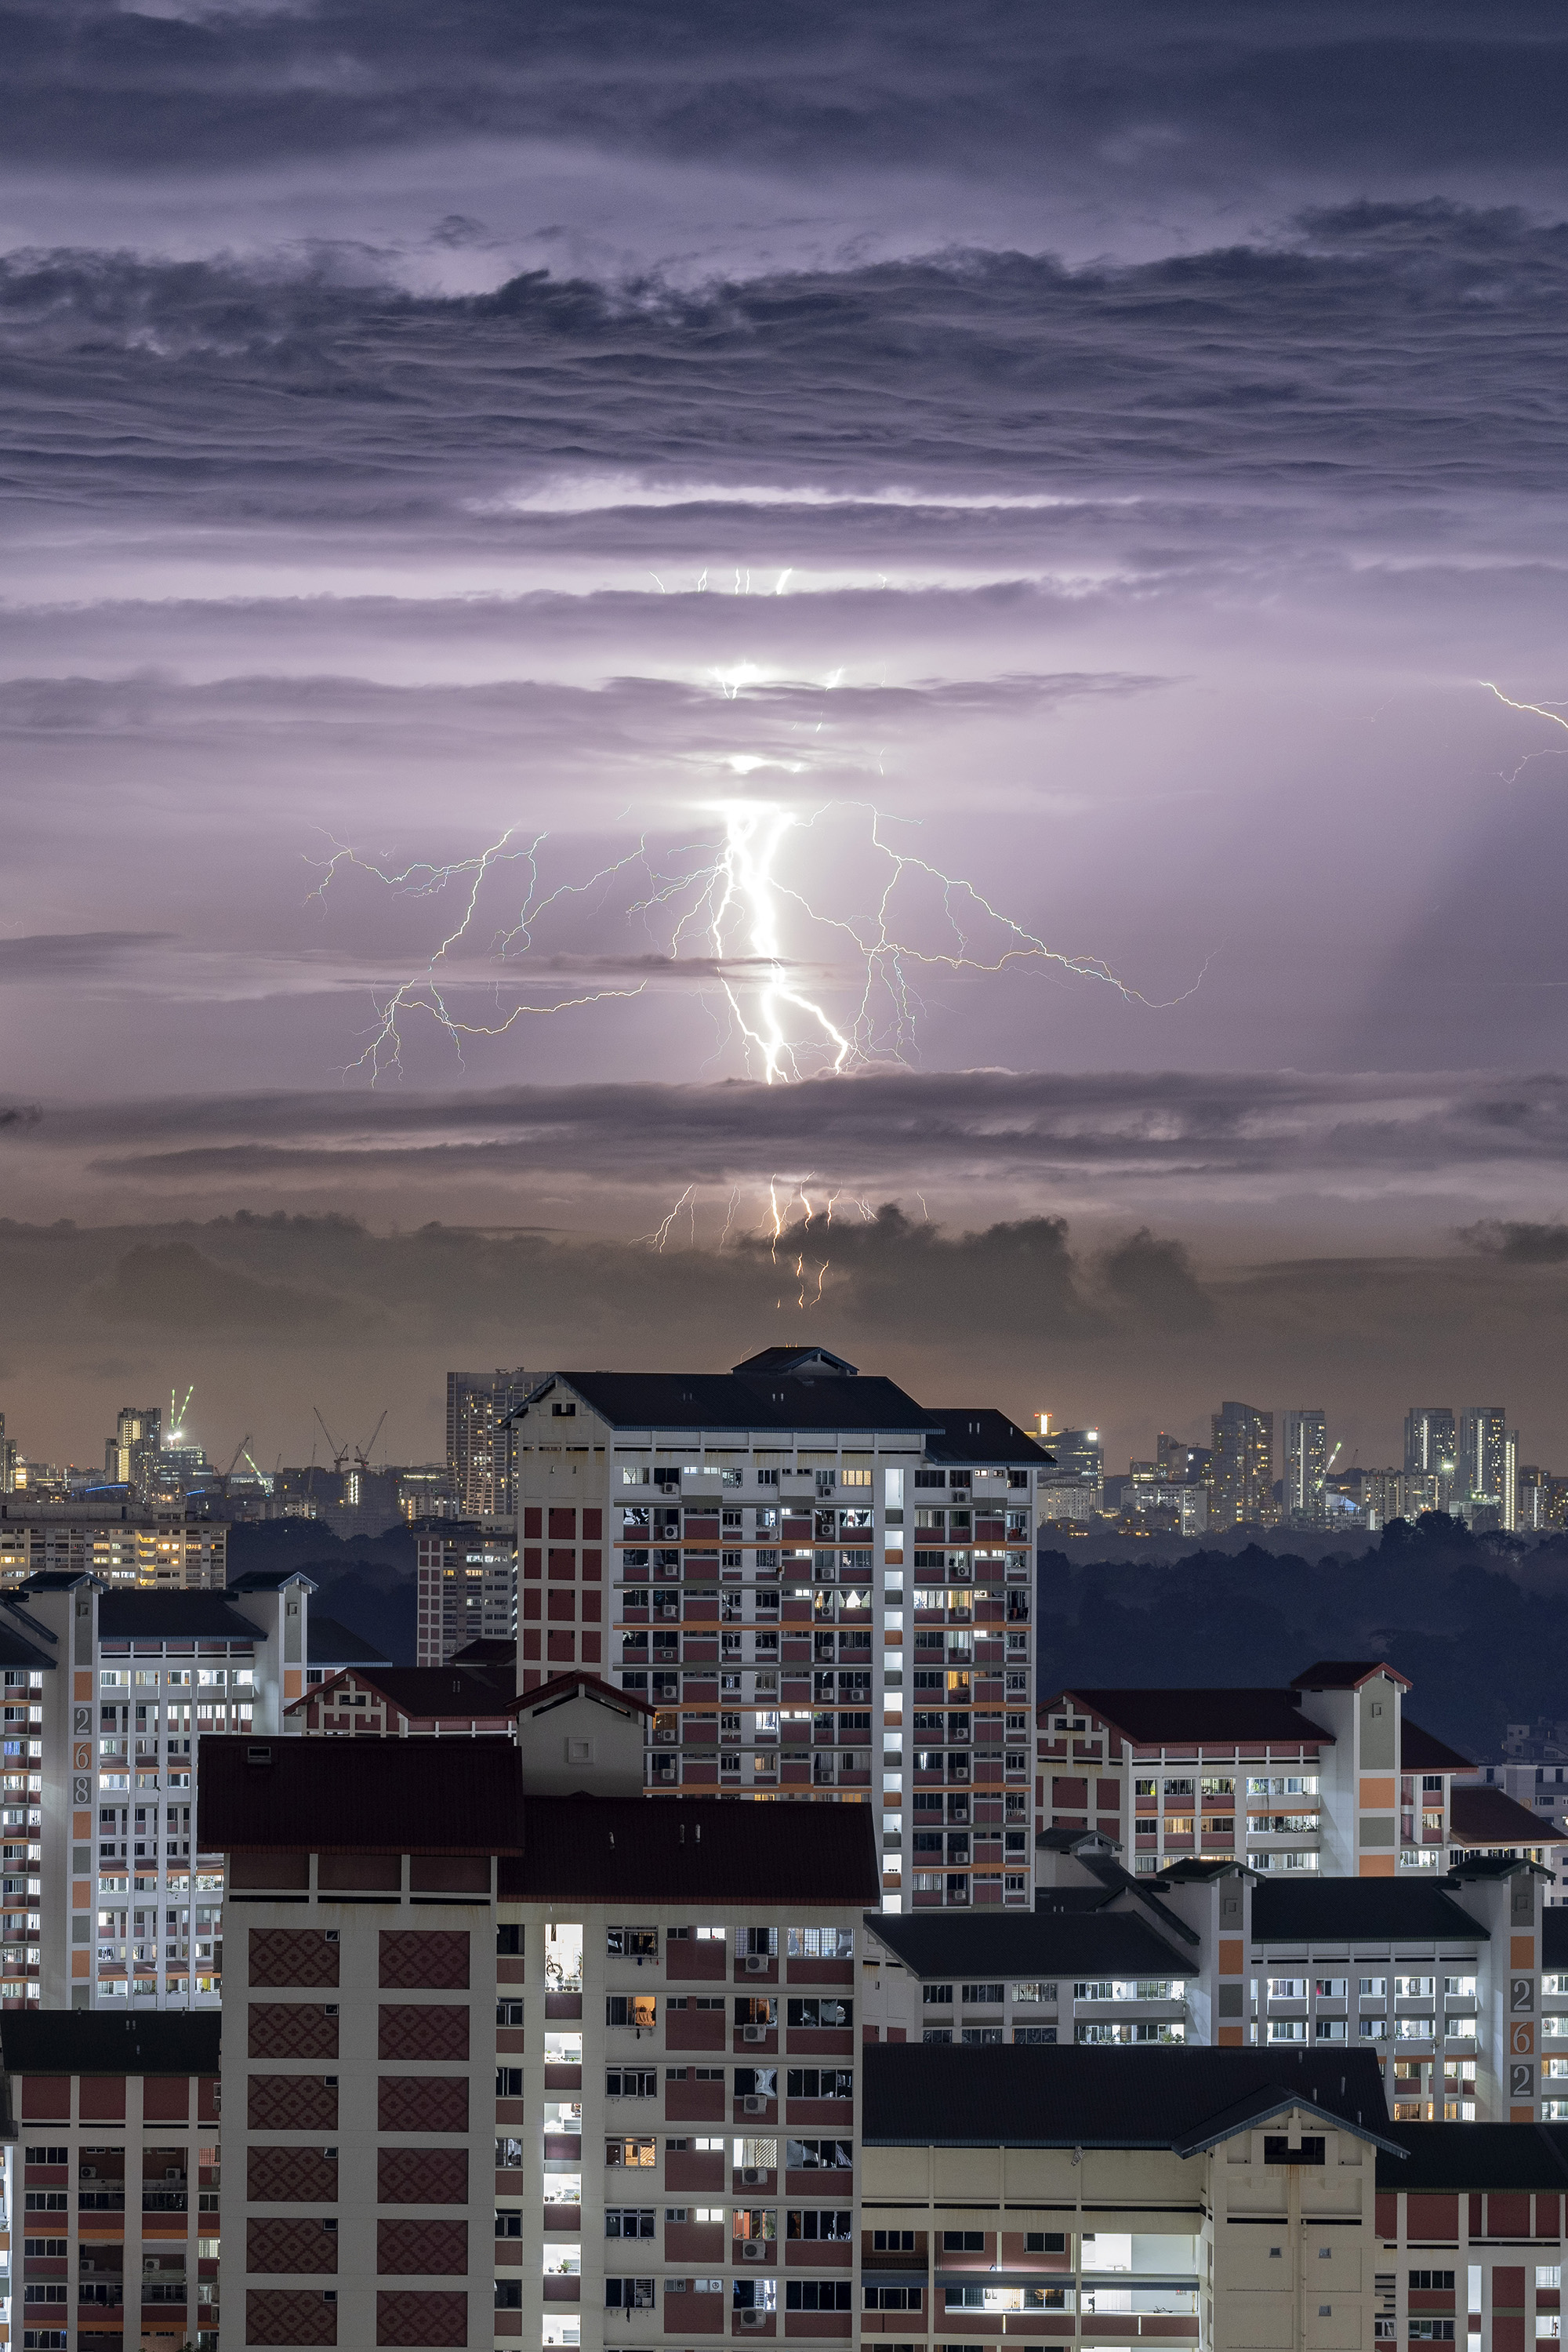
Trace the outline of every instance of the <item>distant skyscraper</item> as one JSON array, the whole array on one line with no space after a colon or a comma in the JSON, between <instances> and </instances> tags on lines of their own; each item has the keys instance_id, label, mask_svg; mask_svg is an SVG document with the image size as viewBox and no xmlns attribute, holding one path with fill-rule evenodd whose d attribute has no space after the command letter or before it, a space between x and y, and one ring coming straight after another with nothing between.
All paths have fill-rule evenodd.
<instances>
[{"instance_id":1,"label":"distant skyscraper","mask_svg":"<svg viewBox=\"0 0 1568 2352\"><path fill-rule=\"evenodd\" d=\"M1324 1525L1326 1515L1324 1497L1328 1452L1326 1415L1321 1408L1288 1409L1283 1415L1283 1514L1287 1523L1304 1526Z\"/></svg>"},{"instance_id":2,"label":"distant skyscraper","mask_svg":"<svg viewBox=\"0 0 1568 2352\"><path fill-rule=\"evenodd\" d=\"M1099 1486L1103 1481L1103 1449L1099 1429L1075 1429L1051 1433L1041 1441L1055 1458L1055 1468L1040 1473L1042 1483L1065 1486Z\"/></svg>"},{"instance_id":3,"label":"distant skyscraper","mask_svg":"<svg viewBox=\"0 0 1568 2352\"><path fill-rule=\"evenodd\" d=\"M1458 1454L1455 1417L1449 1407L1411 1407L1405 1421L1405 1470L1406 1476L1436 1480L1434 1507L1446 1508L1452 1493Z\"/></svg>"},{"instance_id":4,"label":"distant skyscraper","mask_svg":"<svg viewBox=\"0 0 1568 2352\"><path fill-rule=\"evenodd\" d=\"M105 1476L107 1483L129 1485L142 1496L151 1494L159 1486L163 1411L157 1406L142 1408L125 1406L119 1411L115 1433L105 1444Z\"/></svg>"},{"instance_id":5,"label":"distant skyscraper","mask_svg":"<svg viewBox=\"0 0 1568 2352\"><path fill-rule=\"evenodd\" d=\"M466 1518L479 1519L488 1516L511 1516L516 1510L511 1434L500 1426L514 1405L521 1402L528 1384L526 1373L520 1368L491 1372L448 1372L447 1390L447 1451L448 1472L458 1508Z\"/></svg>"},{"instance_id":6,"label":"distant skyscraper","mask_svg":"<svg viewBox=\"0 0 1568 2352\"><path fill-rule=\"evenodd\" d=\"M1161 1432L1156 1442L1156 1460L1161 1478L1170 1484L1190 1485L1206 1485L1210 1475L1213 1451Z\"/></svg>"},{"instance_id":7,"label":"distant skyscraper","mask_svg":"<svg viewBox=\"0 0 1568 2352\"><path fill-rule=\"evenodd\" d=\"M1272 1473L1273 1414L1240 1402L1226 1401L1212 1418L1212 1458L1209 1479L1211 1529L1246 1524L1268 1524L1273 1521Z\"/></svg>"},{"instance_id":8,"label":"distant skyscraper","mask_svg":"<svg viewBox=\"0 0 1568 2352\"><path fill-rule=\"evenodd\" d=\"M1503 1406L1469 1407L1460 1418L1455 1479L1457 1496L1463 1500L1495 1505L1501 1512L1506 1479L1506 1455L1509 1434Z\"/></svg>"}]
</instances>

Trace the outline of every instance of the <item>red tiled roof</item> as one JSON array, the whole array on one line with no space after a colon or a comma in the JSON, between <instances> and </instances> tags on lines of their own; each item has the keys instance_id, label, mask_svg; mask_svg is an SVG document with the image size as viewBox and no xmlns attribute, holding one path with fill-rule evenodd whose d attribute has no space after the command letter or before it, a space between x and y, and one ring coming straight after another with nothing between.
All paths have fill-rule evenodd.
<instances>
[{"instance_id":1,"label":"red tiled roof","mask_svg":"<svg viewBox=\"0 0 1568 2352\"><path fill-rule=\"evenodd\" d=\"M1450 1812L1452 1843L1463 1847L1510 1847L1568 1843L1568 1832L1559 1830L1499 1789L1485 1785L1455 1785L1452 1789Z\"/></svg>"},{"instance_id":2,"label":"red tiled roof","mask_svg":"<svg viewBox=\"0 0 1568 2352\"><path fill-rule=\"evenodd\" d=\"M1413 1686L1409 1679L1384 1661L1319 1661L1293 1679L1289 1687L1296 1690L1354 1690L1376 1675L1383 1674L1407 1690Z\"/></svg>"},{"instance_id":3,"label":"red tiled roof","mask_svg":"<svg viewBox=\"0 0 1568 2352\"><path fill-rule=\"evenodd\" d=\"M543 1705L553 1705L578 1690L612 1703L619 1709L634 1708L650 1717L657 1711L648 1703L635 1693L620 1690L588 1670L563 1673L520 1696L514 1703L514 1711L536 1711Z\"/></svg>"}]
</instances>

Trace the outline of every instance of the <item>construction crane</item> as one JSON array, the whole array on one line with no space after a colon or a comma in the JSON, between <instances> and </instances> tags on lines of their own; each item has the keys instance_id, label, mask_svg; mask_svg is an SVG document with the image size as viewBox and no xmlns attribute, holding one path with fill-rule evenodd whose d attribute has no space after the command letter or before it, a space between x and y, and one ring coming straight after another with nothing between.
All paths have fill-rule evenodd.
<instances>
[{"instance_id":1,"label":"construction crane","mask_svg":"<svg viewBox=\"0 0 1568 2352\"><path fill-rule=\"evenodd\" d=\"M384 1410L369 1439L363 1445L356 1445L354 1450L358 1466L362 1472L368 1472L370 1467L368 1456L388 1416L389 1408Z\"/></svg>"},{"instance_id":2,"label":"construction crane","mask_svg":"<svg viewBox=\"0 0 1568 2352\"><path fill-rule=\"evenodd\" d=\"M226 1502L228 1498L229 1486L242 1454L250 1442L252 1433L247 1432L244 1434L236 1446L227 1468L218 1475L217 1484L219 1494Z\"/></svg>"},{"instance_id":3,"label":"construction crane","mask_svg":"<svg viewBox=\"0 0 1568 2352\"><path fill-rule=\"evenodd\" d=\"M341 1475L348 1460L350 1449L348 1445L339 1446L318 1407L312 1406L313 1412L326 1437L332 1453L334 1472Z\"/></svg>"}]
</instances>

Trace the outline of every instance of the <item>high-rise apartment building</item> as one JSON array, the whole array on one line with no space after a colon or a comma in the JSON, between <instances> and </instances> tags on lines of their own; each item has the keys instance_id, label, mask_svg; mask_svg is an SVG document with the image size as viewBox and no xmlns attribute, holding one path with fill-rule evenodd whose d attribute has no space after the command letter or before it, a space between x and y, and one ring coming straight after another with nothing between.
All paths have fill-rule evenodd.
<instances>
[{"instance_id":1,"label":"high-rise apartment building","mask_svg":"<svg viewBox=\"0 0 1568 2352\"><path fill-rule=\"evenodd\" d=\"M1325 1489L1328 1453L1326 1415L1321 1408L1288 1409L1283 1415L1283 1517L1288 1524L1319 1527L1326 1521Z\"/></svg>"},{"instance_id":2,"label":"high-rise apartment building","mask_svg":"<svg viewBox=\"0 0 1568 2352\"><path fill-rule=\"evenodd\" d=\"M416 1528L417 1626L416 1664L421 1666L443 1665L472 1640L515 1642L517 1633L517 1546L514 1527L487 1528L473 1523L443 1521Z\"/></svg>"},{"instance_id":3,"label":"high-rise apartment building","mask_svg":"<svg viewBox=\"0 0 1568 2352\"><path fill-rule=\"evenodd\" d=\"M107 1589L90 1571L67 1569L37 1572L0 1598L0 1662L5 1701L0 1794L0 2005L118 2010L121 2014L217 2006L222 1986L222 1857L201 1852L195 1827L204 1740L217 1733L296 1733L304 1727L285 1710L304 1691L308 1675L376 1658L375 1648L322 1619L323 1657L314 1670L310 1579L277 1571L246 1577L233 1591L144 1591Z\"/></svg>"},{"instance_id":4,"label":"high-rise apartment building","mask_svg":"<svg viewBox=\"0 0 1568 2352\"><path fill-rule=\"evenodd\" d=\"M447 1453L449 1481L457 1509L467 1519L512 1515L516 1508L510 1415L525 1396L530 1381L521 1368L488 1373L449 1371L447 1380Z\"/></svg>"},{"instance_id":5,"label":"high-rise apartment building","mask_svg":"<svg viewBox=\"0 0 1568 2352\"><path fill-rule=\"evenodd\" d=\"M1431 1500L1425 1502L1423 1507L1447 1509L1453 1496L1458 1466L1458 1435L1454 1413L1449 1407L1412 1406L1405 1419L1405 1478L1429 1481Z\"/></svg>"},{"instance_id":6,"label":"high-rise apartment building","mask_svg":"<svg viewBox=\"0 0 1568 2352\"><path fill-rule=\"evenodd\" d=\"M768 1349L723 1375L556 1372L538 1382L518 1412L521 1688L570 1665L592 1665L656 1709L648 1773L654 1793L725 1792L867 1802L879 1809L885 1900L894 1906L1029 1903L1034 1667L1032 1619L1037 1483L1051 1467L1045 1450L1000 1412L965 1407L931 1408L818 1348Z\"/></svg>"},{"instance_id":7,"label":"high-rise apartment building","mask_svg":"<svg viewBox=\"0 0 1568 2352\"><path fill-rule=\"evenodd\" d=\"M140 1496L150 1496L159 1487L162 1447L162 1408L157 1406L144 1407L122 1406L118 1413L115 1433L105 1443L104 1475L108 1484L131 1486Z\"/></svg>"},{"instance_id":8,"label":"high-rise apartment building","mask_svg":"<svg viewBox=\"0 0 1568 2352\"><path fill-rule=\"evenodd\" d=\"M1456 1499L1496 1508L1501 1517L1505 1486L1509 1484L1507 1454L1510 1436L1505 1408L1500 1405L1469 1407L1460 1415L1455 1472Z\"/></svg>"},{"instance_id":9,"label":"high-rise apartment building","mask_svg":"<svg viewBox=\"0 0 1568 2352\"><path fill-rule=\"evenodd\" d=\"M1212 1418L1212 1455L1209 1476L1209 1527L1215 1529L1247 1524L1271 1524L1275 1515L1272 1491L1273 1414L1243 1402L1227 1400Z\"/></svg>"}]
</instances>

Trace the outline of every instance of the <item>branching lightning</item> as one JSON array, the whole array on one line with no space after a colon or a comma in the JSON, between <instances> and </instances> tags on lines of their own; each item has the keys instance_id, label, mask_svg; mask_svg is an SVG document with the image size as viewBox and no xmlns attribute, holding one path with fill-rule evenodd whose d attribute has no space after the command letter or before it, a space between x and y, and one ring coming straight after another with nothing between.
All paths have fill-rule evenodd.
<instances>
[{"instance_id":1,"label":"branching lightning","mask_svg":"<svg viewBox=\"0 0 1568 2352\"><path fill-rule=\"evenodd\" d=\"M547 835L522 840L511 827L474 855L441 865L419 860L395 869L333 839L309 897L325 907L328 890L352 869L408 900L460 893L459 916L415 974L374 1000L374 1027L350 1069L375 1081L401 1073L408 1024L426 1017L463 1060L465 1043L504 1036L522 1020L637 998L664 981L689 979L718 1020L717 1056L735 1055L744 1075L770 1085L917 1062L925 973L983 977L1025 967L1105 984L1130 1003L1159 1004L1121 979L1100 956L1058 949L1007 913L973 883L895 845L888 834L897 820L871 803L834 802L804 810L773 799L732 797L703 804L713 829L656 847L648 835L584 879L546 885L541 868ZM813 831L828 818L864 820L875 903L865 916L831 911L797 877L814 852ZM550 956L540 943L545 919L608 914L641 929L635 953ZM513 868L523 885L515 912L487 934L480 906ZM846 887L843 860L819 858L828 889ZM573 987L562 968L595 971L595 985ZM467 1001L482 990L492 997L490 1017ZM741 773L763 762L732 761Z\"/></svg>"}]
</instances>

